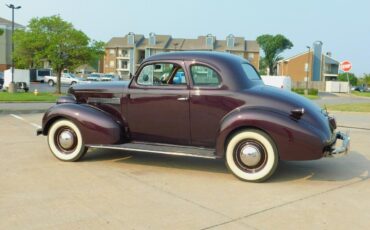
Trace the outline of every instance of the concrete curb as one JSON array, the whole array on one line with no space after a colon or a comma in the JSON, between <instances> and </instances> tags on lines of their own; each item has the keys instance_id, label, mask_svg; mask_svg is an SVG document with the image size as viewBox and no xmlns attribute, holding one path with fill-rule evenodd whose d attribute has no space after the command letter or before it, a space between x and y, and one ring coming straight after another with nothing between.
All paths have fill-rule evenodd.
<instances>
[{"instance_id":1,"label":"concrete curb","mask_svg":"<svg viewBox=\"0 0 370 230\"><path fill-rule=\"evenodd\" d=\"M35 110L2 110L0 111L0 115L19 114L31 114L40 113L44 113L47 111L44 109L37 109Z\"/></svg>"}]
</instances>

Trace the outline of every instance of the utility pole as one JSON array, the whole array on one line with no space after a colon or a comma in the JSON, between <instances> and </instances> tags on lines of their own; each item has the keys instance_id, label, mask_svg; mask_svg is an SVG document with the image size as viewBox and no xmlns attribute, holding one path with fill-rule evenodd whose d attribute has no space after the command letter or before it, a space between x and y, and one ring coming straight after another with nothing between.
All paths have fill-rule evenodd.
<instances>
[{"instance_id":1,"label":"utility pole","mask_svg":"<svg viewBox=\"0 0 370 230\"><path fill-rule=\"evenodd\" d=\"M304 91L304 93L307 97L308 93L308 86L309 72L310 52L310 48L311 50L310 46L306 46L306 48L308 48L307 60L306 77L306 87Z\"/></svg>"},{"instance_id":2,"label":"utility pole","mask_svg":"<svg viewBox=\"0 0 370 230\"><path fill-rule=\"evenodd\" d=\"M14 79L14 44L14 11L15 9L19 9L22 7L20 6L15 6L12 4L7 4L6 6L12 9L12 44L11 58L12 62L11 68L11 74L12 78L11 82L8 87L8 92L11 93L15 93L16 91L16 89Z\"/></svg>"}]
</instances>

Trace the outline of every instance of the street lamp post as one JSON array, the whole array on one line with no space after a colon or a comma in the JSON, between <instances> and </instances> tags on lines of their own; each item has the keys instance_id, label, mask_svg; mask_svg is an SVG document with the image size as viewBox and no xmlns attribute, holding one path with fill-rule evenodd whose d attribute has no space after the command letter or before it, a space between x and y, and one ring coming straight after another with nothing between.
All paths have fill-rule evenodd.
<instances>
[{"instance_id":1,"label":"street lamp post","mask_svg":"<svg viewBox=\"0 0 370 230\"><path fill-rule=\"evenodd\" d=\"M12 50L11 54L12 66L11 75L12 73L12 78L11 82L8 87L8 91L9 93L13 93L16 92L14 80L14 11L15 9L19 9L22 7L20 6L15 6L12 4L7 4L6 6L12 9L12 43Z\"/></svg>"},{"instance_id":2,"label":"street lamp post","mask_svg":"<svg viewBox=\"0 0 370 230\"><path fill-rule=\"evenodd\" d=\"M304 92L306 96L307 94L308 96L308 85L309 73L309 69L310 55L310 51L311 47L310 46L306 46L306 47L308 50L307 58L307 62L306 77L306 88Z\"/></svg>"}]
</instances>

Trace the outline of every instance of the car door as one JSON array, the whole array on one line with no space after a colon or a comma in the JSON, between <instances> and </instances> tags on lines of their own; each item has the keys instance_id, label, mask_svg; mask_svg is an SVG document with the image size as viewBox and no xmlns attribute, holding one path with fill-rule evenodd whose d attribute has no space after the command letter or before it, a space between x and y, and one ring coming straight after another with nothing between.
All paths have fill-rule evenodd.
<instances>
[{"instance_id":1,"label":"car door","mask_svg":"<svg viewBox=\"0 0 370 230\"><path fill-rule=\"evenodd\" d=\"M192 145L213 148L216 146L216 141L219 131L221 122L224 116L232 110L243 104L243 101L234 98L222 81L220 70L206 63L205 63L191 61L186 63L189 74L190 83L191 83L190 99L189 103L190 107L190 116L191 138Z\"/></svg>"},{"instance_id":2,"label":"car door","mask_svg":"<svg viewBox=\"0 0 370 230\"><path fill-rule=\"evenodd\" d=\"M139 141L183 145L190 145L189 110L189 96L188 79L185 74L182 61L178 62L159 62L145 64L139 71L130 84L128 94L128 122L131 135L134 141Z\"/></svg>"}]
</instances>

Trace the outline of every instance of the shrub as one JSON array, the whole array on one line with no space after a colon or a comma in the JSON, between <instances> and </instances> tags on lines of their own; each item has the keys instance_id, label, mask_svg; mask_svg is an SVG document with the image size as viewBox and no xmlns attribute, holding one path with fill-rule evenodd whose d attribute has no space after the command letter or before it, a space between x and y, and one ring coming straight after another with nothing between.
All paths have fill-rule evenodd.
<instances>
[{"instance_id":1,"label":"shrub","mask_svg":"<svg viewBox=\"0 0 370 230\"><path fill-rule=\"evenodd\" d=\"M318 95L318 89L311 88L309 89L308 90L308 95ZM305 89L303 88L293 88L292 91L299 94L304 94Z\"/></svg>"}]
</instances>

